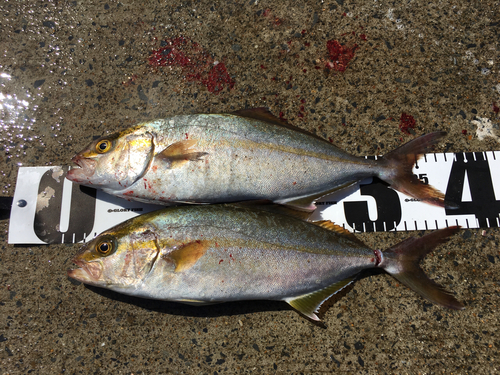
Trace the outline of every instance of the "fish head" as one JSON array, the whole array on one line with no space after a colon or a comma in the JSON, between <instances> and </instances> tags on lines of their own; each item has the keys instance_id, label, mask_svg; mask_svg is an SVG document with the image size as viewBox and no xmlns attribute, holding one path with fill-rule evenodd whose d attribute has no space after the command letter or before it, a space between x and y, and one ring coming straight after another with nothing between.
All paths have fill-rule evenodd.
<instances>
[{"instance_id":1,"label":"fish head","mask_svg":"<svg viewBox=\"0 0 500 375\"><path fill-rule=\"evenodd\" d=\"M70 180L79 184L92 187L119 191L128 188L146 173L151 164L154 153L154 137L151 133L136 129L133 129L101 137L89 144L85 149L74 156L71 160L78 166L71 169L65 176Z\"/></svg>"},{"instance_id":2,"label":"fish head","mask_svg":"<svg viewBox=\"0 0 500 375\"><path fill-rule=\"evenodd\" d=\"M152 229L147 227L131 228L125 221L125 225L120 225L103 233L82 247L72 261L80 268L68 270L68 276L83 283L122 292L138 287L151 272L160 254L160 249L157 236Z\"/></svg>"}]
</instances>

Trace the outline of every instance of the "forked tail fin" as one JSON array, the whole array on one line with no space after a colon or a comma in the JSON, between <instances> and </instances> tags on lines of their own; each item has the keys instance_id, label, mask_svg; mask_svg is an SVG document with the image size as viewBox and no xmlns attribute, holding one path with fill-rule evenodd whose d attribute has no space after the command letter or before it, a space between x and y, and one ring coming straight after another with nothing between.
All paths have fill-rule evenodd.
<instances>
[{"instance_id":1,"label":"forked tail fin","mask_svg":"<svg viewBox=\"0 0 500 375\"><path fill-rule=\"evenodd\" d=\"M405 285L428 300L436 304L452 309L459 310L465 307L442 287L430 279L426 275L419 265L421 260L438 245L447 241L448 237L458 232L460 227L456 226L434 231L419 238L409 238L383 252L382 259L378 266L382 268L388 273Z\"/></svg>"},{"instance_id":2,"label":"forked tail fin","mask_svg":"<svg viewBox=\"0 0 500 375\"><path fill-rule=\"evenodd\" d=\"M403 145L383 156L382 160L386 163L387 168L378 177L390 184L393 188L410 196L428 203L442 207L453 208L457 208L456 204L444 201L444 194L430 185L424 184L416 178L412 171L413 167L417 160L444 136L447 132L433 132L417 138Z\"/></svg>"}]
</instances>

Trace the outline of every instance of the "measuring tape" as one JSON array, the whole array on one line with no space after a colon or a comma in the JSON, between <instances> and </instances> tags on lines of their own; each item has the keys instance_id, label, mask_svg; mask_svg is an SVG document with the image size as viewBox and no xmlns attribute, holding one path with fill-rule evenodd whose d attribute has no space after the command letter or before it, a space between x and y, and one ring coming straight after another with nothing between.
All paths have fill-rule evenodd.
<instances>
[{"instance_id":1,"label":"measuring tape","mask_svg":"<svg viewBox=\"0 0 500 375\"><path fill-rule=\"evenodd\" d=\"M317 208L309 220L329 220L353 232L431 230L457 225L467 228L479 228L500 227L500 150L486 152L425 154L414 167L413 172L422 183L431 185L445 193L445 200L458 204L458 209L447 209L430 205L396 191L378 179L367 179L339 192L323 197L316 202ZM20 167L11 210L8 243L13 244L32 244L73 243L91 240L98 234L134 216L163 208L163 206L145 204L140 202L128 201L106 194L101 191L78 185L64 178L70 167Z\"/></svg>"}]
</instances>

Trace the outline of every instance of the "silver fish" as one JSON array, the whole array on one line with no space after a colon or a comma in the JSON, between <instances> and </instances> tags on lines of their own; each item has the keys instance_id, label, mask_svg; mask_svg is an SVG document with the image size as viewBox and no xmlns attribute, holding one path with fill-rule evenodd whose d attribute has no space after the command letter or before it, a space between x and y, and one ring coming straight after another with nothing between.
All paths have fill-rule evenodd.
<instances>
[{"instance_id":1,"label":"silver fish","mask_svg":"<svg viewBox=\"0 0 500 375\"><path fill-rule=\"evenodd\" d=\"M420 259L458 230L458 226L432 232L420 238L410 238L384 251L370 249L350 233L328 221L310 223L295 217L267 210L231 205L206 206L202 205L169 208L136 217L106 231L84 246L73 260L80 268L68 271L68 276L81 282L134 296L195 304L214 303L242 300L278 300L286 302L310 319L319 320L316 314L322 303L354 280L361 271L373 268L382 269L431 302L453 309L462 309L463 305L427 277L419 266Z\"/></svg>"},{"instance_id":2,"label":"silver fish","mask_svg":"<svg viewBox=\"0 0 500 375\"><path fill-rule=\"evenodd\" d=\"M308 211L316 209L314 203L318 198L368 177L378 177L396 189L415 198L440 206L445 206L443 194L429 185L423 185L412 173L412 168L416 160L431 146L444 136L444 132L431 133L417 138L376 160L365 159L347 154L321 138L284 123L263 109L239 111L235 114L205 114L178 116L143 123L118 133L97 139L71 160L78 166L68 172L67 178L80 184L101 189L107 193L128 199L167 205L181 203L215 203L251 200L267 200Z\"/></svg>"}]
</instances>

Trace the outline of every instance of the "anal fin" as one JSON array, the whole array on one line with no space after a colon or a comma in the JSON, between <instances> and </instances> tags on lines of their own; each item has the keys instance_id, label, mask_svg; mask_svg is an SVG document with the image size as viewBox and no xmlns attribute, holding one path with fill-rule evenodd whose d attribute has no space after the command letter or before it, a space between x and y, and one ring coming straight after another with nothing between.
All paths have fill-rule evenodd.
<instances>
[{"instance_id":1,"label":"anal fin","mask_svg":"<svg viewBox=\"0 0 500 375\"><path fill-rule=\"evenodd\" d=\"M340 281L324 288L304 295L284 299L288 304L301 313L311 319L316 321L320 321L316 314L323 303L333 295L347 286L356 278L352 277Z\"/></svg>"},{"instance_id":2,"label":"anal fin","mask_svg":"<svg viewBox=\"0 0 500 375\"><path fill-rule=\"evenodd\" d=\"M332 189L320 192L294 198L287 198L279 200L274 201L275 203L285 205L297 210L311 212L316 209L315 201L327 195L349 187L357 183L357 181L353 181L336 187Z\"/></svg>"}]
</instances>

